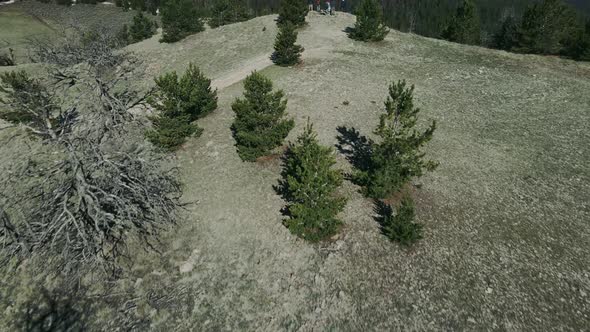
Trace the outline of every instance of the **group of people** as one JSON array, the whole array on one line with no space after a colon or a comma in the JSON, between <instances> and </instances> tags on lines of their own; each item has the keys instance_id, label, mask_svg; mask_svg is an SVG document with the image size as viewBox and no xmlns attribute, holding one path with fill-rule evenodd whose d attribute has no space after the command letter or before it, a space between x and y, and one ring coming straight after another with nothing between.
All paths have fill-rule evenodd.
<instances>
[{"instance_id":1,"label":"group of people","mask_svg":"<svg viewBox=\"0 0 590 332\"><path fill-rule=\"evenodd\" d=\"M309 10L310 11L314 11L314 4L315 6L315 10L320 13L330 15L334 15L336 2L338 0L308 0ZM340 0L341 2L341 7L340 5L341 10L345 10L345 0ZM323 1L324 5L322 7L322 3Z\"/></svg>"}]
</instances>

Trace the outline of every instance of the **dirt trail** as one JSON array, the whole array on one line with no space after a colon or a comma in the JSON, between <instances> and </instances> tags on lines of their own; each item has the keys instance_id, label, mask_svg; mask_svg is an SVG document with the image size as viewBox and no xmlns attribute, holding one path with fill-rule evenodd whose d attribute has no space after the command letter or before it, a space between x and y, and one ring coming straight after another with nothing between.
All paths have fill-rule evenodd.
<instances>
[{"instance_id":1,"label":"dirt trail","mask_svg":"<svg viewBox=\"0 0 590 332\"><path fill-rule=\"evenodd\" d=\"M232 70L226 73L224 73L219 77L212 81L212 86L220 90L221 90L243 80L246 77L253 71L259 71L273 64L270 59L270 55L265 54L254 58L246 62L243 66L236 70Z\"/></svg>"}]
</instances>

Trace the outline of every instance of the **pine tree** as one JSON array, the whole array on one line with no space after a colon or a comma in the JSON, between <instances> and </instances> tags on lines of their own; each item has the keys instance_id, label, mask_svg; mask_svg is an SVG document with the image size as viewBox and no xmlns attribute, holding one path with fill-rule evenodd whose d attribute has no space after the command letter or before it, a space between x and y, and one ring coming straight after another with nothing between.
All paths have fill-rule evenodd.
<instances>
[{"instance_id":1,"label":"pine tree","mask_svg":"<svg viewBox=\"0 0 590 332\"><path fill-rule=\"evenodd\" d=\"M383 22L383 14L381 6L376 0L363 0L357 11L355 27L349 32L349 37L356 40L365 41L382 41L388 33L388 29Z\"/></svg>"},{"instance_id":2,"label":"pine tree","mask_svg":"<svg viewBox=\"0 0 590 332\"><path fill-rule=\"evenodd\" d=\"M156 30L155 22L151 20L142 13L144 12L138 12L136 16L133 19L133 23L129 29L129 38L131 43L135 43L149 38L155 34Z\"/></svg>"},{"instance_id":3,"label":"pine tree","mask_svg":"<svg viewBox=\"0 0 590 332\"><path fill-rule=\"evenodd\" d=\"M425 170L430 171L436 168L437 162L423 160L426 155L419 150L432 139L436 126L434 120L427 130L421 133L416 131L417 116L420 110L413 105L413 96L414 86L407 88L405 80L397 83L392 83L389 88L389 95L385 103L386 113L380 116L380 122L374 133L382 140L378 143L373 143L370 159L368 163L368 170L364 171L358 170L355 175L356 181L366 187L365 192L369 197L378 198L385 198L398 191L413 177L422 176Z\"/></svg>"},{"instance_id":4,"label":"pine tree","mask_svg":"<svg viewBox=\"0 0 590 332\"><path fill-rule=\"evenodd\" d=\"M190 63L189 67L183 76L179 79L176 72L168 73L155 79L156 85L154 96L150 101L152 106L159 111L158 115L151 118L153 125L153 129L146 132L146 136L154 145L171 150L181 145L186 138L194 134L200 134L202 130L192 122L208 114L217 108L217 90L212 90L210 85L211 81L203 75L197 67Z\"/></svg>"},{"instance_id":5,"label":"pine tree","mask_svg":"<svg viewBox=\"0 0 590 332\"><path fill-rule=\"evenodd\" d=\"M518 26L513 17L509 15L503 22L500 28L497 33L493 36L493 40L492 45L495 48L508 51L512 50L518 43Z\"/></svg>"},{"instance_id":6,"label":"pine tree","mask_svg":"<svg viewBox=\"0 0 590 332\"><path fill-rule=\"evenodd\" d=\"M197 66L189 62L189 67L182 77L179 78L176 72L167 73L155 79L157 87L156 94L156 101L154 105L160 112L170 116L176 117L186 115L188 116L189 121L194 121L210 113L217 108L217 91L211 89L211 80L204 76Z\"/></svg>"},{"instance_id":7,"label":"pine tree","mask_svg":"<svg viewBox=\"0 0 590 332\"><path fill-rule=\"evenodd\" d=\"M297 27L300 27L305 24L305 19L308 13L308 8L306 0L282 0L279 9L279 15L277 21L279 25L290 22Z\"/></svg>"},{"instance_id":8,"label":"pine tree","mask_svg":"<svg viewBox=\"0 0 590 332\"><path fill-rule=\"evenodd\" d=\"M173 151L184 143L187 137L194 135L198 136L202 133L202 129L190 121L188 116L173 116L165 114L161 114L149 118L152 122L153 128L147 131L145 135L150 142L156 146L166 150Z\"/></svg>"},{"instance_id":9,"label":"pine tree","mask_svg":"<svg viewBox=\"0 0 590 332\"><path fill-rule=\"evenodd\" d=\"M242 160L253 161L257 158L268 154L273 149L280 146L294 125L294 120L285 118L285 112L287 101L282 90L272 92L273 84L271 80L259 73L254 72L244 80L244 99L237 98L231 106L236 116L232 128L238 153Z\"/></svg>"},{"instance_id":10,"label":"pine tree","mask_svg":"<svg viewBox=\"0 0 590 332\"><path fill-rule=\"evenodd\" d=\"M409 246L422 238L422 225L418 224L414 222L415 214L413 201L410 196L406 195L403 198L396 214L393 214L393 209L388 205L381 203L379 220L383 234L387 236L392 241L397 242L404 246Z\"/></svg>"},{"instance_id":11,"label":"pine tree","mask_svg":"<svg viewBox=\"0 0 590 332\"><path fill-rule=\"evenodd\" d=\"M527 53L548 54L558 54L562 49L562 43L571 33L574 26L575 17L572 11L560 0L546 0L541 3L537 3L532 5L525 11L519 31L519 44L516 51Z\"/></svg>"},{"instance_id":12,"label":"pine tree","mask_svg":"<svg viewBox=\"0 0 590 332\"><path fill-rule=\"evenodd\" d=\"M229 24L245 21L252 17L249 12L247 8L246 3L242 0L216 0L212 6L210 16L209 25L213 28Z\"/></svg>"},{"instance_id":13,"label":"pine tree","mask_svg":"<svg viewBox=\"0 0 590 332\"><path fill-rule=\"evenodd\" d=\"M289 22L279 25L279 31L276 38L274 46L275 51L272 56L272 59L274 63L280 66L291 66L299 63L301 55L304 49L299 45L295 44L298 35L293 24Z\"/></svg>"},{"instance_id":14,"label":"pine tree","mask_svg":"<svg viewBox=\"0 0 590 332\"><path fill-rule=\"evenodd\" d=\"M289 202L287 209L290 218L284 221L291 232L309 241L316 241L321 240L332 235L337 231L341 221L336 218L337 214L342 211L346 203L346 199L335 195L335 192L342 183L343 178L341 171L332 169L336 162L332 148L321 146L318 142L312 127L308 119L308 123L303 134L298 137L296 144L291 144L286 154L283 175L282 187L286 198Z\"/></svg>"},{"instance_id":15,"label":"pine tree","mask_svg":"<svg viewBox=\"0 0 590 332\"><path fill-rule=\"evenodd\" d=\"M478 12L473 0L463 0L462 5L458 7L455 15L448 26L443 32L442 37L447 40L454 42L465 44L476 45L480 44L481 40L480 20Z\"/></svg>"},{"instance_id":16,"label":"pine tree","mask_svg":"<svg viewBox=\"0 0 590 332\"><path fill-rule=\"evenodd\" d=\"M171 43L181 40L191 34L203 31L204 27L203 23L199 17L197 9L194 5L191 0L166 0L162 9L161 20L162 24L163 34L161 42Z\"/></svg>"},{"instance_id":17,"label":"pine tree","mask_svg":"<svg viewBox=\"0 0 590 332\"><path fill-rule=\"evenodd\" d=\"M567 37L564 43L564 47L563 54L570 57L575 60L590 61L590 21L589 19L585 26L586 27L580 26L571 32L570 36Z\"/></svg>"}]
</instances>

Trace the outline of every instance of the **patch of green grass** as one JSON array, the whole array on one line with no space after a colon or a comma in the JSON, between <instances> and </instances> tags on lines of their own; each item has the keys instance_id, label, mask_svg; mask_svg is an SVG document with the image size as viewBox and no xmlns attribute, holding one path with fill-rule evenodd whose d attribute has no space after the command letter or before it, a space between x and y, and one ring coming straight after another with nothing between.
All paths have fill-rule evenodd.
<instances>
[{"instance_id":1,"label":"patch of green grass","mask_svg":"<svg viewBox=\"0 0 590 332\"><path fill-rule=\"evenodd\" d=\"M11 10L0 11L0 51L10 48L15 49L15 54L18 64L26 54L26 44L28 39L33 38L44 38L51 35L53 32L51 26L44 21L33 16L22 12L18 10Z\"/></svg>"}]
</instances>

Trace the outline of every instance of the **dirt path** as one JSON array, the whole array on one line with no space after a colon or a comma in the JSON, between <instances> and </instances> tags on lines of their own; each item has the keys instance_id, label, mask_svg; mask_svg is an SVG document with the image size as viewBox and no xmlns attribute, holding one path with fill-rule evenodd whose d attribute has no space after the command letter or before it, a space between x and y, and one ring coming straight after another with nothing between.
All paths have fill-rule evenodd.
<instances>
[{"instance_id":1,"label":"dirt path","mask_svg":"<svg viewBox=\"0 0 590 332\"><path fill-rule=\"evenodd\" d=\"M254 58L245 63L245 65L240 68L236 70L232 70L223 74L219 78L212 80L212 86L220 90L230 86L242 80L248 76L251 72L256 71L260 71L273 64L270 59L270 55L265 54Z\"/></svg>"}]
</instances>

